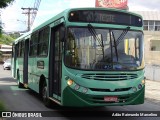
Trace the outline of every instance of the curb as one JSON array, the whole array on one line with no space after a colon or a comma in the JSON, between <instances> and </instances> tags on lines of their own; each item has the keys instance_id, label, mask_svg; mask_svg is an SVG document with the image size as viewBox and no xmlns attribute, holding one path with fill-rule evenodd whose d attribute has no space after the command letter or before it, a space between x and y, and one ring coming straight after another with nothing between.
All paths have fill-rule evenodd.
<instances>
[{"instance_id":1,"label":"curb","mask_svg":"<svg viewBox=\"0 0 160 120\"><path fill-rule=\"evenodd\" d=\"M156 104L160 105L160 100L155 99L151 98L146 98L145 96L145 101L151 102Z\"/></svg>"}]
</instances>

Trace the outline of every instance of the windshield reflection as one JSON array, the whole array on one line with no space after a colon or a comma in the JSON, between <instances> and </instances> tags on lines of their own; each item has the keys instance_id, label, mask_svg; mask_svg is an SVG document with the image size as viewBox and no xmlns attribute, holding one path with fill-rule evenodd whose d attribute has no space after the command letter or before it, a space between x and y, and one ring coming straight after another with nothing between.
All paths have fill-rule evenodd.
<instances>
[{"instance_id":1,"label":"windshield reflection","mask_svg":"<svg viewBox=\"0 0 160 120\"><path fill-rule=\"evenodd\" d=\"M96 70L135 70L143 67L142 61L143 59L143 36L142 32L138 31L130 31L129 28L123 29L125 30L104 29L93 28L92 26L88 26L87 28L68 28L68 35L66 43L65 54L65 62L66 66L79 69Z\"/></svg>"}]
</instances>

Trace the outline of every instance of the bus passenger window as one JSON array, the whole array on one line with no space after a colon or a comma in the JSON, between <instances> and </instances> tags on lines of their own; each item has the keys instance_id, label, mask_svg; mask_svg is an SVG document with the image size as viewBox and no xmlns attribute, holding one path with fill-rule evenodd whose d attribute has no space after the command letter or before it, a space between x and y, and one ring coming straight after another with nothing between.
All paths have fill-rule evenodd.
<instances>
[{"instance_id":1,"label":"bus passenger window","mask_svg":"<svg viewBox=\"0 0 160 120\"><path fill-rule=\"evenodd\" d=\"M49 28L48 27L40 31L38 45L38 56L47 56L48 52L48 46L49 32Z\"/></svg>"},{"instance_id":2,"label":"bus passenger window","mask_svg":"<svg viewBox=\"0 0 160 120\"><path fill-rule=\"evenodd\" d=\"M38 36L38 32L34 33L31 37L30 44L30 50L29 55L32 56L36 56L37 54L37 48Z\"/></svg>"}]
</instances>

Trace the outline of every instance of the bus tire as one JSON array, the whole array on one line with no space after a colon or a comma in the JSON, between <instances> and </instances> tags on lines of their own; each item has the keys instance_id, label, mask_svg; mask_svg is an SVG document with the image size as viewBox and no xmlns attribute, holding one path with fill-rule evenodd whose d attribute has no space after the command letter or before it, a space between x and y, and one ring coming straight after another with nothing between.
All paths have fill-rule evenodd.
<instances>
[{"instance_id":1,"label":"bus tire","mask_svg":"<svg viewBox=\"0 0 160 120\"><path fill-rule=\"evenodd\" d=\"M18 83L18 88L24 88L24 85L22 83L21 84L19 80Z\"/></svg>"},{"instance_id":2,"label":"bus tire","mask_svg":"<svg viewBox=\"0 0 160 120\"><path fill-rule=\"evenodd\" d=\"M24 86L20 81L20 77L19 70L17 70L17 76L18 84L18 88L24 88Z\"/></svg>"},{"instance_id":3,"label":"bus tire","mask_svg":"<svg viewBox=\"0 0 160 120\"><path fill-rule=\"evenodd\" d=\"M42 99L45 106L50 108L51 106L51 101L48 97L48 91L46 83L44 81L42 89Z\"/></svg>"}]
</instances>

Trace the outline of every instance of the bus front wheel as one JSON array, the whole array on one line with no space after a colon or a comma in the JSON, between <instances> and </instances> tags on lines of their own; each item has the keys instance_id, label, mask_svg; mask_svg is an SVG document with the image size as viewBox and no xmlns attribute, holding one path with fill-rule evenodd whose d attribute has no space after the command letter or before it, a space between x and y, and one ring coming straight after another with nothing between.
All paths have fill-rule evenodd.
<instances>
[{"instance_id":1,"label":"bus front wheel","mask_svg":"<svg viewBox=\"0 0 160 120\"><path fill-rule=\"evenodd\" d=\"M48 92L46 83L43 84L42 93L42 98L45 106L50 107L51 106L51 102L49 98L48 97Z\"/></svg>"}]
</instances>

